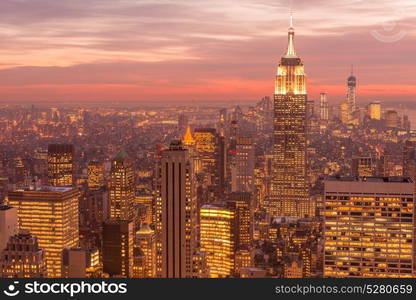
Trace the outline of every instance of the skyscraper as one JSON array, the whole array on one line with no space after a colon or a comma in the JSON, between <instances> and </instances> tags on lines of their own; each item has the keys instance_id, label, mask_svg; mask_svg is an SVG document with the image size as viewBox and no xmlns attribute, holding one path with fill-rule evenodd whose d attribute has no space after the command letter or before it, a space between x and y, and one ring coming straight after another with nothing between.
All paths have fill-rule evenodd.
<instances>
[{"instance_id":1,"label":"skyscraper","mask_svg":"<svg viewBox=\"0 0 416 300\"><path fill-rule=\"evenodd\" d=\"M320 96L320 119L323 120L328 120L329 118L329 112L328 105L327 94L325 93L321 93Z\"/></svg>"},{"instance_id":2,"label":"skyscraper","mask_svg":"<svg viewBox=\"0 0 416 300\"><path fill-rule=\"evenodd\" d=\"M135 195L135 185L133 164L128 155L124 150L121 150L114 158L111 163L110 180L110 191L109 195L110 207L110 218L114 220L132 220L134 212L133 206Z\"/></svg>"},{"instance_id":3,"label":"skyscraper","mask_svg":"<svg viewBox=\"0 0 416 300\"><path fill-rule=\"evenodd\" d=\"M16 207L18 219L19 229L28 231L38 238L39 246L46 251L45 259L46 257L48 277L61 277L61 253L64 248L72 248L78 246L79 238L79 218L78 203L80 194L78 189L69 187L41 187L35 190L23 190L11 191L9 194L9 204Z\"/></svg>"},{"instance_id":4,"label":"skyscraper","mask_svg":"<svg viewBox=\"0 0 416 300\"><path fill-rule=\"evenodd\" d=\"M380 102L376 101L377 102L373 102L368 105L368 114L370 118L371 119L376 120L380 120L381 118L381 106Z\"/></svg>"},{"instance_id":5,"label":"skyscraper","mask_svg":"<svg viewBox=\"0 0 416 300\"><path fill-rule=\"evenodd\" d=\"M311 214L311 209L309 201L309 189L307 176L306 155L306 103L307 99L306 86L306 78L303 63L296 53L294 41L295 32L291 23L288 34L288 46L286 54L281 59L277 71L275 84L274 105L274 138L273 161L273 177L272 188L269 207L269 211L272 215L276 215L298 217L303 217Z\"/></svg>"},{"instance_id":6,"label":"skyscraper","mask_svg":"<svg viewBox=\"0 0 416 300\"><path fill-rule=\"evenodd\" d=\"M156 238L155 231L153 230L146 224L140 228L140 230L136 232L135 241L135 245L140 248L143 258L141 266L139 266L140 272L138 272L140 276L136 277L147 278L151 278L156 276Z\"/></svg>"},{"instance_id":7,"label":"skyscraper","mask_svg":"<svg viewBox=\"0 0 416 300\"><path fill-rule=\"evenodd\" d=\"M209 277L213 278L226 277L231 277L234 271L235 255L235 245L234 230L235 214L234 209L230 209L222 206L205 205L201 208L200 215L200 237L201 251L206 253L207 265L209 269Z\"/></svg>"},{"instance_id":8,"label":"skyscraper","mask_svg":"<svg viewBox=\"0 0 416 300\"><path fill-rule=\"evenodd\" d=\"M234 212L235 217L234 224L234 234L235 246L237 250L249 250L252 245L253 237L253 213L252 202L253 200L252 193L246 192L234 192L229 195L227 200L226 207L230 209Z\"/></svg>"},{"instance_id":9,"label":"skyscraper","mask_svg":"<svg viewBox=\"0 0 416 300\"><path fill-rule=\"evenodd\" d=\"M349 116L349 119L351 119L352 115L356 109L356 78L353 74L353 70L351 67L351 74L348 78L347 83L348 90L347 88L347 100Z\"/></svg>"},{"instance_id":10,"label":"skyscraper","mask_svg":"<svg viewBox=\"0 0 416 300\"><path fill-rule=\"evenodd\" d=\"M52 186L74 186L74 146L69 144L50 144L48 147L48 174L49 184Z\"/></svg>"},{"instance_id":11,"label":"skyscraper","mask_svg":"<svg viewBox=\"0 0 416 300\"><path fill-rule=\"evenodd\" d=\"M198 172L202 172L206 177L205 181L207 186L211 187L216 197L219 198L224 190L225 180L225 162L226 158L225 149L225 142L224 137L219 135L214 128L199 128L194 130L195 150L200 166L200 170L198 167Z\"/></svg>"},{"instance_id":12,"label":"skyscraper","mask_svg":"<svg viewBox=\"0 0 416 300\"><path fill-rule=\"evenodd\" d=\"M99 190L104 184L104 166L103 164L98 162L99 161L90 161L88 164L87 168L88 182L87 180L88 186L89 190Z\"/></svg>"},{"instance_id":13,"label":"skyscraper","mask_svg":"<svg viewBox=\"0 0 416 300\"><path fill-rule=\"evenodd\" d=\"M324 277L413 277L414 273L415 222L414 213L414 183L410 178L392 177L360 177L356 178L329 178L325 181L324 242Z\"/></svg>"},{"instance_id":14,"label":"skyscraper","mask_svg":"<svg viewBox=\"0 0 416 300\"><path fill-rule=\"evenodd\" d=\"M133 251L134 239L133 222L128 220L109 220L104 222L103 229L103 272L109 274L110 276L123 277L127 278L132 276L133 272Z\"/></svg>"},{"instance_id":15,"label":"skyscraper","mask_svg":"<svg viewBox=\"0 0 416 300\"><path fill-rule=\"evenodd\" d=\"M171 142L169 149L162 151L161 158L157 170L157 186L158 193L156 198L157 230L157 276L165 278L188 278L192 277L192 261L196 240L196 228L197 224L196 213L196 204L195 182L192 160L189 155L189 151L183 147L180 141Z\"/></svg>"},{"instance_id":16,"label":"skyscraper","mask_svg":"<svg viewBox=\"0 0 416 300\"><path fill-rule=\"evenodd\" d=\"M254 139L246 137L246 138L241 137L237 139L236 148L236 152L234 160L234 164L231 173L231 190L234 192L238 191L243 192L254 192L254 179L255 157L255 152L253 140Z\"/></svg>"}]
</instances>

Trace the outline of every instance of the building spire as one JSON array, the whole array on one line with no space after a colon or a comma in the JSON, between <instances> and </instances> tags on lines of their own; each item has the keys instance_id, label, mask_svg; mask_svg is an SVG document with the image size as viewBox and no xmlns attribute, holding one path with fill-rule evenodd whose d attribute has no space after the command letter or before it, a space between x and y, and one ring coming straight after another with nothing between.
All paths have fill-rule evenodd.
<instances>
[{"instance_id":1,"label":"building spire","mask_svg":"<svg viewBox=\"0 0 416 300\"><path fill-rule=\"evenodd\" d=\"M192 136L191 130L190 126L187 126L186 132L183 138L182 143L186 146L191 146L195 144L195 141L193 137Z\"/></svg>"},{"instance_id":2,"label":"building spire","mask_svg":"<svg viewBox=\"0 0 416 300\"><path fill-rule=\"evenodd\" d=\"M296 54L294 40L294 36L295 34L293 26L293 14L291 9L290 16L290 25L288 33L288 47L287 52L285 56L288 57L296 57Z\"/></svg>"}]
</instances>

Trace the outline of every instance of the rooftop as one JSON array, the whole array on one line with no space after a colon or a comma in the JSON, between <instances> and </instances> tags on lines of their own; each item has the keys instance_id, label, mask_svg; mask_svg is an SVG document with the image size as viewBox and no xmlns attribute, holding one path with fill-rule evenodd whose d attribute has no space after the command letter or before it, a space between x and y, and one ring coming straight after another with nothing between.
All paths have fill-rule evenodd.
<instances>
[{"instance_id":1,"label":"rooftop","mask_svg":"<svg viewBox=\"0 0 416 300\"><path fill-rule=\"evenodd\" d=\"M409 177L328 177L324 180L329 181L350 182L371 182L378 183L376 182L383 183L381 182L392 183L413 183L413 180Z\"/></svg>"}]
</instances>

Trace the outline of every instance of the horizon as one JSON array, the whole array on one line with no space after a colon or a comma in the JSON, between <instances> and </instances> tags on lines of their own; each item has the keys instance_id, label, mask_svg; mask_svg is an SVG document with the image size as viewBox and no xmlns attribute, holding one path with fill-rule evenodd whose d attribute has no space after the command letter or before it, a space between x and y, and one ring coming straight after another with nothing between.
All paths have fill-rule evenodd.
<instances>
[{"instance_id":1,"label":"horizon","mask_svg":"<svg viewBox=\"0 0 416 300\"><path fill-rule=\"evenodd\" d=\"M66 3L48 0L39 2L5 0L0 4L2 21L0 80L0 102L38 101L65 102L114 102L171 101L254 101L273 94L273 83L278 61L285 50L287 30L289 26L290 1L246 0L237 5L228 0L216 0L212 3L177 1L127 1L110 3L94 0L87 3L77 0ZM415 100L416 71L408 66L413 57L413 46L416 39L416 28L412 12L416 12L416 6L409 0L390 1L379 0L379 6L359 0L331 0L320 6L323 0L304 1L293 1L297 52L304 62L308 80L307 91L310 99L318 99L319 93L327 92L329 100L338 103L345 99L347 78L352 64L357 81L358 102L385 101L408 102Z\"/></svg>"}]
</instances>

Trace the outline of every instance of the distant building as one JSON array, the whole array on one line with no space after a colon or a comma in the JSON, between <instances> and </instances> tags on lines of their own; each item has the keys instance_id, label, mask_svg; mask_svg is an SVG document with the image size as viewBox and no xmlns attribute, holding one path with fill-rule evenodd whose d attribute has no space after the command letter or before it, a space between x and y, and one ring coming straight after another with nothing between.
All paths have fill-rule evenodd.
<instances>
[{"instance_id":1,"label":"distant building","mask_svg":"<svg viewBox=\"0 0 416 300\"><path fill-rule=\"evenodd\" d=\"M325 121L329 119L329 109L328 105L327 94L325 93L321 93L320 96L320 119Z\"/></svg>"},{"instance_id":2,"label":"distant building","mask_svg":"<svg viewBox=\"0 0 416 300\"><path fill-rule=\"evenodd\" d=\"M375 120L381 120L381 106L380 102L373 102L368 105L368 114L370 118L370 119Z\"/></svg>"},{"instance_id":3,"label":"distant building","mask_svg":"<svg viewBox=\"0 0 416 300\"><path fill-rule=\"evenodd\" d=\"M358 157L356 156L352 158L352 176L368 177L375 176L376 176L377 168L377 164L374 157Z\"/></svg>"},{"instance_id":4,"label":"distant building","mask_svg":"<svg viewBox=\"0 0 416 300\"><path fill-rule=\"evenodd\" d=\"M56 278L61 276L62 265L61 256L63 249L77 247L79 240L79 216L78 203L80 194L77 188L67 187L40 187L35 190L18 190L9 192L9 204L16 207L18 219L19 229L27 230L38 239L39 246L44 249L47 266L48 277Z\"/></svg>"},{"instance_id":5,"label":"distant building","mask_svg":"<svg viewBox=\"0 0 416 300\"><path fill-rule=\"evenodd\" d=\"M399 118L397 111L391 110L387 110L385 113L384 117L385 119L385 123L386 127L391 128L398 128L399 126L400 121Z\"/></svg>"},{"instance_id":6,"label":"distant building","mask_svg":"<svg viewBox=\"0 0 416 300\"><path fill-rule=\"evenodd\" d=\"M63 187L74 186L74 146L69 144L50 144L48 147L48 174L49 184L52 186Z\"/></svg>"},{"instance_id":7,"label":"distant building","mask_svg":"<svg viewBox=\"0 0 416 300\"><path fill-rule=\"evenodd\" d=\"M414 207L414 183L410 178L392 177L361 177L357 178L328 178L325 182L324 241L324 277L414 277L415 222Z\"/></svg>"},{"instance_id":8,"label":"distant building","mask_svg":"<svg viewBox=\"0 0 416 300\"><path fill-rule=\"evenodd\" d=\"M339 117L340 121L344 124L348 124L349 120L350 122L349 107L347 102L342 102L339 106Z\"/></svg>"},{"instance_id":9,"label":"distant building","mask_svg":"<svg viewBox=\"0 0 416 300\"><path fill-rule=\"evenodd\" d=\"M88 188L91 190L98 190L103 187L104 183L104 166L103 164L96 161L90 161L87 166L87 170L88 180L87 178Z\"/></svg>"},{"instance_id":10,"label":"distant building","mask_svg":"<svg viewBox=\"0 0 416 300\"><path fill-rule=\"evenodd\" d=\"M255 157L255 146L252 138L241 137L237 139L236 147L236 151L234 165L231 171L232 176L231 189L234 192L254 192L254 179Z\"/></svg>"},{"instance_id":11,"label":"distant building","mask_svg":"<svg viewBox=\"0 0 416 300\"><path fill-rule=\"evenodd\" d=\"M127 153L122 149L114 158L111 163L109 196L110 208L110 218L114 220L132 220L134 215L133 206L135 195L135 181L133 164Z\"/></svg>"},{"instance_id":12,"label":"distant building","mask_svg":"<svg viewBox=\"0 0 416 300\"><path fill-rule=\"evenodd\" d=\"M353 74L353 70L351 70L351 74L348 78L347 83L348 88L347 93L347 97L348 111L349 119L351 119L353 114L355 111L357 107L356 106L356 78Z\"/></svg>"}]
</instances>

